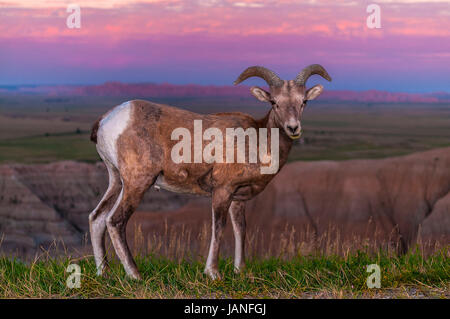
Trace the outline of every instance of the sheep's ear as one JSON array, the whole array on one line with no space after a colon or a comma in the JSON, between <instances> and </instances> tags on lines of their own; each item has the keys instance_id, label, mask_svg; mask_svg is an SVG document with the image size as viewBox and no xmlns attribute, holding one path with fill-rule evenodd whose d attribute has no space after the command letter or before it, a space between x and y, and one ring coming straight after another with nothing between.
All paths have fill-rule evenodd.
<instances>
[{"instance_id":1,"label":"sheep's ear","mask_svg":"<svg viewBox=\"0 0 450 319\"><path fill-rule=\"evenodd\" d=\"M259 100L263 102L269 102L271 101L271 97L270 93L258 87L254 86L255 87L251 87L250 90L253 96L254 96Z\"/></svg>"},{"instance_id":2,"label":"sheep's ear","mask_svg":"<svg viewBox=\"0 0 450 319\"><path fill-rule=\"evenodd\" d=\"M316 85L307 90L305 96L305 100L312 100L318 97L323 91L323 86L319 84Z\"/></svg>"}]
</instances>

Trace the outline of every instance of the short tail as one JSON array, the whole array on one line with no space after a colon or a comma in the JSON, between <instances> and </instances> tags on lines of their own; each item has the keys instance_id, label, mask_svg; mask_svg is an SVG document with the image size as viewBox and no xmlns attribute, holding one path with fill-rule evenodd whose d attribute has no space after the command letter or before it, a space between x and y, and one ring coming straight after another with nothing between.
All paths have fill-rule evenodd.
<instances>
[{"instance_id":1,"label":"short tail","mask_svg":"<svg viewBox=\"0 0 450 319\"><path fill-rule=\"evenodd\" d=\"M94 124L92 128L91 133L90 140L96 144L97 144L97 133L99 128L100 122L102 118L99 118Z\"/></svg>"}]
</instances>

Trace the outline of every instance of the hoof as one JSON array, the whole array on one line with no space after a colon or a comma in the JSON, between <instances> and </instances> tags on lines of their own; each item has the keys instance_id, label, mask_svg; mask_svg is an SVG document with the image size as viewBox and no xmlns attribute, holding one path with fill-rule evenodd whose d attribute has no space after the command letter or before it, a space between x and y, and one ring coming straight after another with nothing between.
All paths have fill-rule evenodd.
<instances>
[{"instance_id":1,"label":"hoof","mask_svg":"<svg viewBox=\"0 0 450 319\"><path fill-rule=\"evenodd\" d=\"M235 274L239 274L242 273L244 267L240 266L242 267L234 267L234 272Z\"/></svg>"},{"instance_id":2,"label":"hoof","mask_svg":"<svg viewBox=\"0 0 450 319\"><path fill-rule=\"evenodd\" d=\"M208 268L206 269L205 269L204 273L213 280L220 280L221 278L221 276L218 270L216 269Z\"/></svg>"},{"instance_id":3,"label":"hoof","mask_svg":"<svg viewBox=\"0 0 450 319\"><path fill-rule=\"evenodd\" d=\"M107 264L103 264L103 265L97 268L96 275L99 276L104 276L102 277L106 276L109 271L109 266Z\"/></svg>"},{"instance_id":4,"label":"hoof","mask_svg":"<svg viewBox=\"0 0 450 319\"><path fill-rule=\"evenodd\" d=\"M141 279L142 281L142 278L140 274L138 273L130 273L132 274L127 274L127 276L131 279L140 281Z\"/></svg>"}]
</instances>

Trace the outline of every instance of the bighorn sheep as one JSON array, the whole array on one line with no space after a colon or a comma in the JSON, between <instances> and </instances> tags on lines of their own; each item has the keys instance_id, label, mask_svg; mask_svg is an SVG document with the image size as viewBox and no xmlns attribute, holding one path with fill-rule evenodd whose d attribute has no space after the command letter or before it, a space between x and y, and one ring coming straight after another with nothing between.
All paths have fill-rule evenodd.
<instances>
[{"instance_id":1,"label":"bighorn sheep","mask_svg":"<svg viewBox=\"0 0 450 319\"><path fill-rule=\"evenodd\" d=\"M105 233L107 229L114 248L128 275L136 279L141 278L126 241L126 223L138 205L146 190L154 184L170 191L212 196L212 232L208 258L206 264L205 273L215 280L219 275L217 263L218 259L219 247L228 212L230 214L235 238L235 270L240 271L244 264L245 218L244 214L245 202L261 192L276 174L260 174L260 163L174 163L171 157L171 150L176 142L170 137L175 128L184 127L193 132L193 120L202 120L204 130L213 127L225 132L226 128L264 128L280 130L279 139L279 169L285 164L294 139L299 138L301 134L300 120L307 101L314 99L322 93L324 87L319 84L307 90L305 86L307 79L315 73L330 81L330 77L322 66L315 64L303 69L294 80L286 81L281 79L273 72L261 66L248 67L234 83L236 85L250 77L259 77L265 80L270 88L270 93L258 87L251 87L250 91L258 100L271 103L272 107L264 118L257 120L246 114L240 113L222 113L207 115L201 115L173 107L140 100L133 100L117 106L104 115L94 124L91 137L109 173L109 187L98 205L89 216L91 238L98 275L102 274L106 266Z\"/></svg>"}]
</instances>

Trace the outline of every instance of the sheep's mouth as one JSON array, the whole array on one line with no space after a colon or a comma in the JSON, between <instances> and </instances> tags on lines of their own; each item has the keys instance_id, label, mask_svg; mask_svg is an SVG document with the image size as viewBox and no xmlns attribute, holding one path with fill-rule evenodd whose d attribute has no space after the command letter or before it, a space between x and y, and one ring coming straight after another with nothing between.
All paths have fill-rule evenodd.
<instances>
[{"instance_id":1,"label":"sheep's mouth","mask_svg":"<svg viewBox=\"0 0 450 319\"><path fill-rule=\"evenodd\" d=\"M301 131L300 133L296 134L290 134L289 137L294 140L299 139L301 137L302 133Z\"/></svg>"}]
</instances>

